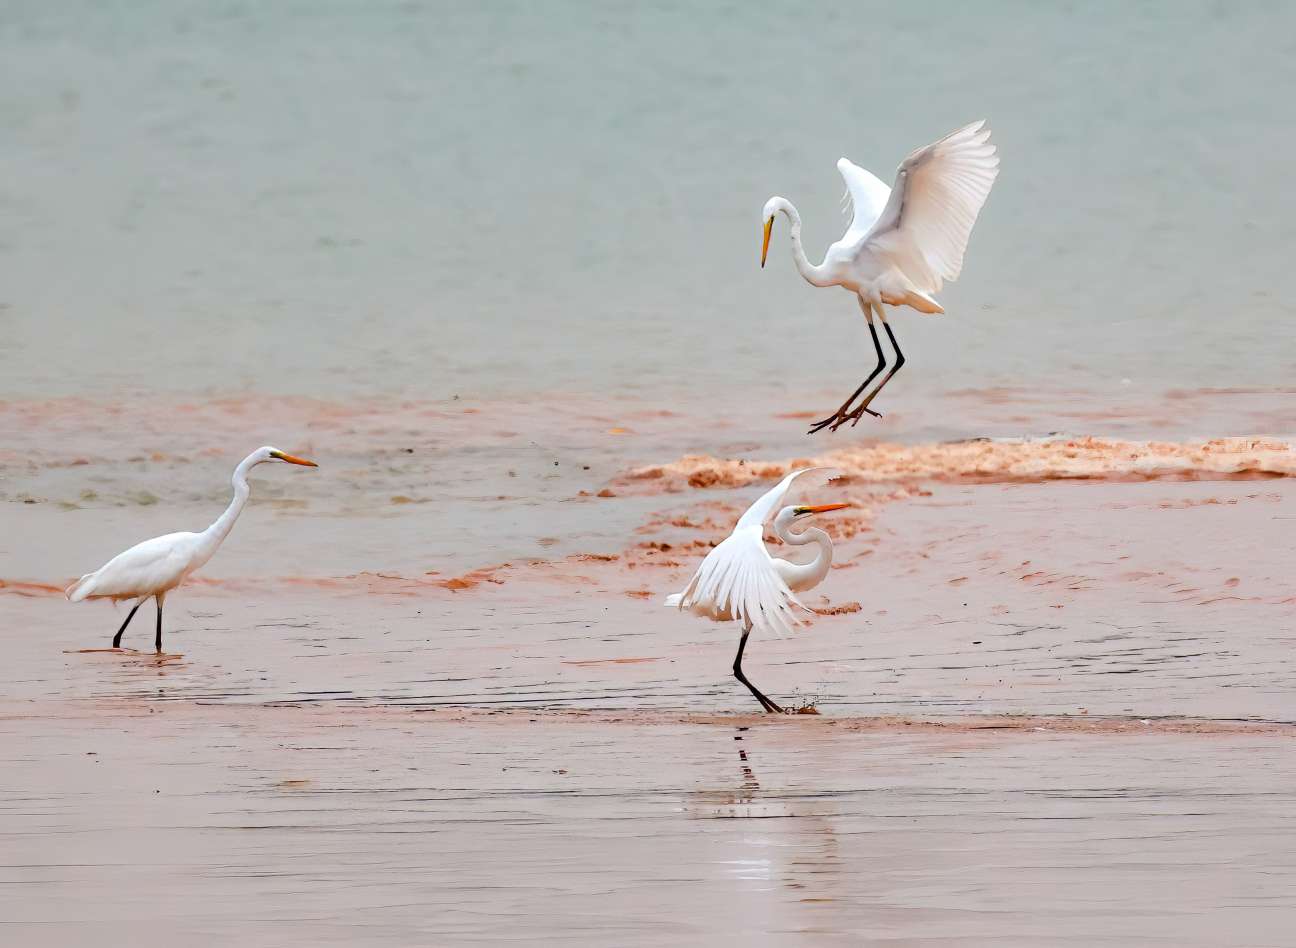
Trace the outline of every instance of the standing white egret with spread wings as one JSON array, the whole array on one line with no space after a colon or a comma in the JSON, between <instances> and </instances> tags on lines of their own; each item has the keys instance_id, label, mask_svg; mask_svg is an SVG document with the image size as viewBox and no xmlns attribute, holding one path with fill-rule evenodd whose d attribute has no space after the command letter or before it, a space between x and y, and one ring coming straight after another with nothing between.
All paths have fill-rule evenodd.
<instances>
[{"instance_id":1,"label":"standing white egret with spread wings","mask_svg":"<svg viewBox=\"0 0 1296 948\"><path fill-rule=\"evenodd\" d=\"M682 593L669 596L664 604L719 621L738 621L742 630L733 670L735 677L749 689L767 712L780 712L784 710L758 690L743 674L741 662L747 638L753 629L782 635L801 623L793 608L809 611L794 594L817 586L826 576L832 564L832 544L827 532L813 527L792 531L792 525L804 523L810 516L848 507L848 503L783 507L774 518L773 530L780 540L792 546L815 545L819 551L810 563L800 564L771 556L764 542L764 526L796 479L810 472L830 475L824 467L795 470L760 498L742 515L730 536L710 551Z\"/></svg>"},{"instance_id":2,"label":"standing white egret with spread wings","mask_svg":"<svg viewBox=\"0 0 1296 948\"><path fill-rule=\"evenodd\" d=\"M834 414L810 427L811 434L829 426L833 431L846 422L857 423L864 413L879 415L868 406L905 361L883 311L883 304L908 306L926 314L945 312L932 295L960 275L970 232L998 174L999 159L984 121L978 121L910 154L898 167L893 189L843 156L836 165L845 181L854 219L844 236L829 247L820 266L809 263L801 243L801 216L786 198L774 196L765 204L761 266L765 265L773 224L779 211L788 216L794 263L805 280L818 287L840 286L855 294L867 321L878 359L876 368ZM896 353L896 362L875 389L854 408L850 407L887 364L874 323L874 312L881 321Z\"/></svg>"},{"instance_id":3,"label":"standing white egret with spread wings","mask_svg":"<svg viewBox=\"0 0 1296 948\"><path fill-rule=\"evenodd\" d=\"M224 513L204 531L172 533L146 540L119 554L98 570L83 576L66 589L67 597L74 602L89 599L138 600L114 636L111 647L119 648L123 633L142 603L150 597L154 597L157 607L155 650L162 654L162 609L166 594L209 560L229 533L251 494L247 477L252 467L273 460L316 468L315 462L285 453L267 445L250 454L236 468L232 476L233 498Z\"/></svg>"}]
</instances>

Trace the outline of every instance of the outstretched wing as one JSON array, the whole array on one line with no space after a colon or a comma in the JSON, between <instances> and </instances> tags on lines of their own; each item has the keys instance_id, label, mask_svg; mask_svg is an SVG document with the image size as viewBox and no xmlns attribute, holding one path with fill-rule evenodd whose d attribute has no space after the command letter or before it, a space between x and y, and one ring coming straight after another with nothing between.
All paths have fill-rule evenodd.
<instances>
[{"instance_id":1,"label":"outstretched wing","mask_svg":"<svg viewBox=\"0 0 1296 948\"><path fill-rule=\"evenodd\" d=\"M826 483L840 473L833 469L825 467L817 467L794 470L752 504L739 520L735 530L750 525L763 525L779 508L784 498L795 482L797 487L803 489L811 489Z\"/></svg>"},{"instance_id":2,"label":"outstretched wing","mask_svg":"<svg viewBox=\"0 0 1296 948\"><path fill-rule=\"evenodd\" d=\"M800 623L793 608L806 609L779 574L764 543L764 523L775 513L792 487L810 489L830 480L839 473L830 467L795 469L753 503L739 520L732 534L708 554L682 593L669 596L665 604L714 619L739 621L745 628L784 634Z\"/></svg>"},{"instance_id":3,"label":"outstretched wing","mask_svg":"<svg viewBox=\"0 0 1296 948\"><path fill-rule=\"evenodd\" d=\"M741 623L743 628L780 635L788 633L799 623L793 607L805 608L778 574L764 545L761 525L741 526L708 554L682 593L669 597L666 604L717 620L732 620Z\"/></svg>"},{"instance_id":4,"label":"outstretched wing","mask_svg":"<svg viewBox=\"0 0 1296 948\"><path fill-rule=\"evenodd\" d=\"M847 242L853 242L863 237L874 225L883 211L890 197L891 189L872 173L856 165L843 156L837 163L837 167L846 184L846 195L852 215L852 223L842 239Z\"/></svg>"},{"instance_id":5,"label":"outstretched wing","mask_svg":"<svg viewBox=\"0 0 1296 948\"><path fill-rule=\"evenodd\" d=\"M861 240L856 253L871 252L885 257L902 271L920 293L939 292L944 280L956 280L961 270L970 232L996 178L999 162L995 146L989 142L990 130L979 120L911 154L901 163L887 205L871 229Z\"/></svg>"}]
</instances>

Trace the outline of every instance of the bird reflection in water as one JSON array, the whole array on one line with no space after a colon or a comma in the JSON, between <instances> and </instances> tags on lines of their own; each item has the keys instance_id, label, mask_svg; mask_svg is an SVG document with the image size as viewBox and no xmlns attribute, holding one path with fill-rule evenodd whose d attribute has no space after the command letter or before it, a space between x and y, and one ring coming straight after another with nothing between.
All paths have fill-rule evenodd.
<instances>
[{"instance_id":1,"label":"bird reflection in water","mask_svg":"<svg viewBox=\"0 0 1296 948\"><path fill-rule=\"evenodd\" d=\"M758 778L754 761L759 755L758 749L737 744L737 781L731 788L695 790L685 803L688 816L702 820L761 820L760 824L747 824L736 834L723 830L718 837L724 847L724 856L715 862L728 877L761 884L764 892L770 882L787 891L790 903L801 905L837 902L845 880L835 825L836 816L828 799L812 794L774 790ZM744 726L733 738L743 743L750 733Z\"/></svg>"}]
</instances>

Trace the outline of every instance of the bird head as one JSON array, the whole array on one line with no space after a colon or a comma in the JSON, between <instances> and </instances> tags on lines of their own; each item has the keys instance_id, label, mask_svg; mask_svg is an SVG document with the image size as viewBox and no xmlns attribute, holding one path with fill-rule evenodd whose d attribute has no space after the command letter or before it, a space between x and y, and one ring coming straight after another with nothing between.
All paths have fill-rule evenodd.
<instances>
[{"instance_id":1,"label":"bird head","mask_svg":"<svg viewBox=\"0 0 1296 948\"><path fill-rule=\"evenodd\" d=\"M774 217L781 211L792 219L793 227L796 231L796 218L792 218L791 202L787 198L776 195L765 202L765 208L761 212L761 219L765 228L765 234L761 241L761 267L765 267L765 259L770 253L770 236L774 231Z\"/></svg>"},{"instance_id":2,"label":"bird head","mask_svg":"<svg viewBox=\"0 0 1296 948\"><path fill-rule=\"evenodd\" d=\"M780 197L776 196L770 198L766 203L762 211L763 229L763 236L761 256L761 267L765 267L775 216L786 202Z\"/></svg>"},{"instance_id":3,"label":"bird head","mask_svg":"<svg viewBox=\"0 0 1296 948\"><path fill-rule=\"evenodd\" d=\"M816 514L825 513L849 507L848 503L833 503L835 504L786 506L780 510L774 521L774 528L776 535L785 536L791 532L792 524L803 523ZM795 533L806 528L800 527Z\"/></svg>"}]
</instances>

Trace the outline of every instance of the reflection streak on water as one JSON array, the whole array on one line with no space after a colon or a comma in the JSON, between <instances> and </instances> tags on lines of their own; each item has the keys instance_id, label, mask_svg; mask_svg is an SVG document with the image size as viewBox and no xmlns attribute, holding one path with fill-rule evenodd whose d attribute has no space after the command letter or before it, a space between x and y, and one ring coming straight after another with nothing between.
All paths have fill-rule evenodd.
<instances>
[{"instance_id":1,"label":"reflection streak on water","mask_svg":"<svg viewBox=\"0 0 1296 948\"><path fill-rule=\"evenodd\" d=\"M139 917L157 917L174 934L232 933L254 919L258 931L333 944L546 936L578 944L606 944L609 937L660 945L818 930L844 937L978 938L989 943L1045 943L1060 935L1097 945L1118 925L1125 940L1159 935L1189 946L1272 942L1292 922L1296 765L1287 736L850 733L807 722L792 726L602 723L518 714L474 719L329 710L118 704L46 716L0 718L3 811L0 910L14 936L57 938L92 925L111 941L138 930Z\"/></svg>"}]
</instances>

